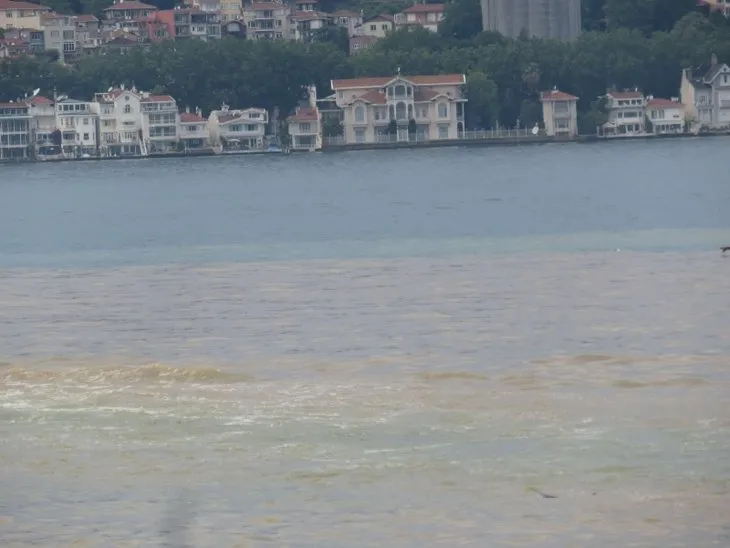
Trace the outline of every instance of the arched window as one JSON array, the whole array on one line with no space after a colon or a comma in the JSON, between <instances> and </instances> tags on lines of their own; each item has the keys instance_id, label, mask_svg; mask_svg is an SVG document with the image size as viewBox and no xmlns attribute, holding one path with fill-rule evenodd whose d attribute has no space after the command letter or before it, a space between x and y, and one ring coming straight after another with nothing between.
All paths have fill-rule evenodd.
<instances>
[{"instance_id":1,"label":"arched window","mask_svg":"<svg viewBox=\"0 0 730 548\"><path fill-rule=\"evenodd\" d=\"M405 86L401 84L396 86L395 87L395 93L396 97L404 97L406 94L406 86Z\"/></svg>"},{"instance_id":2,"label":"arched window","mask_svg":"<svg viewBox=\"0 0 730 548\"><path fill-rule=\"evenodd\" d=\"M127 114L131 113L132 111L132 109L130 105L128 103L124 108L124 113Z\"/></svg>"},{"instance_id":3,"label":"arched window","mask_svg":"<svg viewBox=\"0 0 730 548\"><path fill-rule=\"evenodd\" d=\"M364 122L365 120L365 110L363 106L357 106L355 109L355 121L358 122Z\"/></svg>"},{"instance_id":4,"label":"arched window","mask_svg":"<svg viewBox=\"0 0 730 548\"><path fill-rule=\"evenodd\" d=\"M447 118L448 116L448 104L444 102L440 102L438 105L438 117L441 118Z\"/></svg>"},{"instance_id":5,"label":"arched window","mask_svg":"<svg viewBox=\"0 0 730 548\"><path fill-rule=\"evenodd\" d=\"M399 120L405 120L406 118L406 103L402 102L398 102L396 106L396 119Z\"/></svg>"}]
</instances>

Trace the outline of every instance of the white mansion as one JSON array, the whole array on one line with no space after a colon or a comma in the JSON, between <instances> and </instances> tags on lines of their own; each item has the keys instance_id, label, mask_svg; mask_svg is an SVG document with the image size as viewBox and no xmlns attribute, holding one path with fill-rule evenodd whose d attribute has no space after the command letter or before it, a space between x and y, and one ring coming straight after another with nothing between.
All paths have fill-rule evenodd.
<instances>
[{"instance_id":1,"label":"white mansion","mask_svg":"<svg viewBox=\"0 0 730 548\"><path fill-rule=\"evenodd\" d=\"M410 133L415 129L415 136L411 135L409 139L424 140L457 139L464 132L464 105L467 100L463 95L462 88L466 81L465 74L406 76L397 76L335 80L331 82L334 102L342 112L343 135L345 143L375 143L395 140L408 142ZM397 126L393 135L393 120Z\"/></svg>"}]
</instances>

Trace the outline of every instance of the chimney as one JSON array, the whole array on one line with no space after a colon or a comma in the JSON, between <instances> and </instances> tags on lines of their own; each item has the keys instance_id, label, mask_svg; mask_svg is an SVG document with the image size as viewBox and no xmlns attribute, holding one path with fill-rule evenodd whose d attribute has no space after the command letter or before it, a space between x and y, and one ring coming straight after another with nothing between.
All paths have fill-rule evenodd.
<instances>
[{"instance_id":1,"label":"chimney","mask_svg":"<svg viewBox=\"0 0 730 548\"><path fill-rule=\"evenodd\" d=\"M190 114L190 107L188 106L187 105L185 110L187 114Z\"/></svg>"}]
</instances>

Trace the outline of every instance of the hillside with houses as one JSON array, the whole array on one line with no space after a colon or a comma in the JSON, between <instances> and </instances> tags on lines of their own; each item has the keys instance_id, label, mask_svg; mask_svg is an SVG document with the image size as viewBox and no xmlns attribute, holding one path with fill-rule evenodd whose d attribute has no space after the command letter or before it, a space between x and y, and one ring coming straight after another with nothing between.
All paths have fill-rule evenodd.
<instances>
[{"instance_id":1,"label":"hillside with houses","mask_svg":"<svg viewBox=\"0 0 730 548\"><path fill-rule=\"evenodd\" d=\"M0 102L0 143L4 159L50 157L99 157L214 152L223 153L451 141L509 136L571 138L579 134L606 137L723 131L730 126L730 80L726 64L730 58L730 26L723 7L707 2L701 6L676 3L674 12L610 11L611 0L603 2L600 30L579 30L595 24L596 16L575 27L589 3L560 3L563 9L546 18L525 10L523 23L501 20L488 10L502 0L456 0L450 3L411 4L395 14L380 13L368 19L355 11L325 11L317 0L237 4L198 0L168 10L132 1L119 1L101 10L101 17L55 13L50 7L13 0L0 0ZM124 96L129 103L119 106L116 98Z\"/></svg>"}]
</instances>

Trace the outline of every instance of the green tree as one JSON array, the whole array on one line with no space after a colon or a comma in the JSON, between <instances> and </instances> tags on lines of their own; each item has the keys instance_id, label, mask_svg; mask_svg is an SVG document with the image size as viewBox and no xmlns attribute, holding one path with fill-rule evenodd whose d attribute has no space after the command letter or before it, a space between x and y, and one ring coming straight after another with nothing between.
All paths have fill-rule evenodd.
<instances>
[{"instance_id":1,"label":"green tree","mask_svg":"<svg viewBox=\"0 0 730 548\"><path fill-rule=\"evenodd\" d=\"M465 91L468 101L466 104L466 120L467 126L473 129L485 129L493 127L499 109L498 100L498 91L497 86L484 72L474 72L469 75Z\"/></svg>"},{"instance_id":2,"label":"green tree","mask_svg":"<svg viewBox=\"0 0 730 548\"><path fill-rule=\"evenodd\" d=\"M444 20L439 24L439 34L443 37L447 39L467 40L476 36L482 32L482 17L480 0L454 0L446 5L444 16Z\"/></svg>"}]
</instances>

